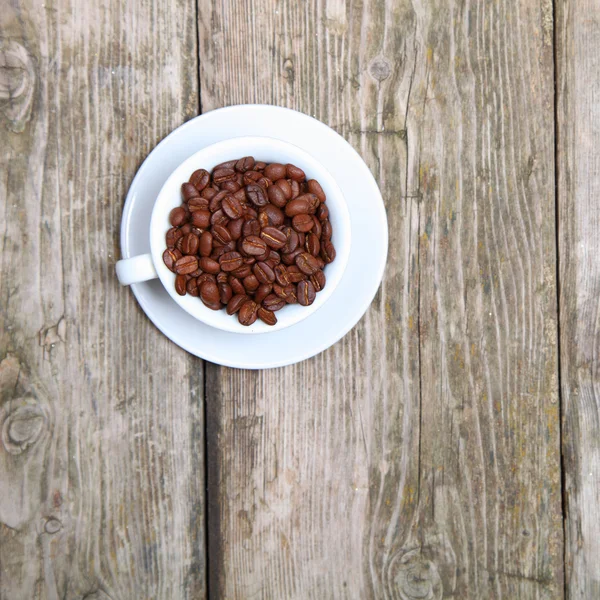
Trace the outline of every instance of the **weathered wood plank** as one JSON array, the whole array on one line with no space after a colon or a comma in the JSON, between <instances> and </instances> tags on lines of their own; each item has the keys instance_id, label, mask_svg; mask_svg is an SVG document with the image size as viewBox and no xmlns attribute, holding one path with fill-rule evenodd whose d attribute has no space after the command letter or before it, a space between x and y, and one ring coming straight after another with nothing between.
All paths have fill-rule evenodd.
<instances>
[{"instance_id":1,"label":"weathered wood plank","mask_svg":"<svg viewBox=\"0 0 600 600\"><path fill-rule=\"evenodd\" d=\"M556 333L552 6L550 2L489 3L485 2L348 2L341 0L295 2L199 0L202 110L243 102L276 103L300 109L334 126L363 154L382 187L390 222L390 259L382 288L366 317L347 337L323 355L296 366L257 374L208 366L207 375L211 576L213 597L318 598L557 598L562 596L562 538Z\"/></svg>"},{"instance_id":2,"label":"weathered wood plank","mask_svg":"<svg viewBox=\"0 0 600 600\"><path fill-rule=\"evenodd\" d=\"M600 376L598 354L600 343L600 214L598 207L600 190L600 57L595 49L600 43L600 6L594 0L577 3L565 0L557 3L557 105L558 149L557 153L559 216L561 371L563 410L563 440L566 519L566 584L568 598L600 598L600 446Z\"/></svg>"},{"instance_id":3,"label":"weathered wood plank","mask_svg":"<svg viewBox=\"0 0 600 600\"><path fill-rule=\"evenodd\" d=\"M202 365L154 330L129 291L118 287L113 269L119 254L119 224L126 191L141 160L165 134L198 111L195 7L188 1L147 3L47 1L43 3L29 1L4 4L0 16L0 174L1 253L0 258L0 433L0 598L199 598L204 596L203 424Z\"/></svg>"}]
</instances>

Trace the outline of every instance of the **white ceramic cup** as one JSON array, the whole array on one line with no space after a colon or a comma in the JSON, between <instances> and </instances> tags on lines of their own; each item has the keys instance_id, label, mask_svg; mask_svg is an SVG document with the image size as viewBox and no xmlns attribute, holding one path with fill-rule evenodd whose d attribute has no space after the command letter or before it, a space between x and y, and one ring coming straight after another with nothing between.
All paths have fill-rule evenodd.
<instances>
[{"instance_id":1,"label":"white ceramic cup","mask_svg":"<svg viewBox=\"0 0 600 600\"><path fill-rule=\"evenodd\" d=\"M292 144L268 137L240 137L219 142L204 148L187 159L172 173L163 186L155 202L152 212L150 226L150 253L120 260L116 265L117 276L122 286L138 283L158 277L175 302L190 314L206 324L225 331L248 334L273 332L295 324L312 314L327 301L341 279L349 257L351 238L351 226L347 206L340 188L326 169L308 153ZM163 264L162 255L166 248L165 235L170 227L169 218L170 211L182 203L181 184L187 182L194 171L203 168L209 171L220 163L245 156L253 156L258 160L266 162L292 163L303 169L308 179L317 179L326 195L333 232L332 241L336 249L336 259L325 267L326 287L316 295L314 303L307 307L296 304L286 306L276 313L278 321L275 326L268 326L259 319L252 326L241 326L236 316L229 316L225 310L214 311L206 307L198 297L177 295L174 287L175 275Z\"/></svg>"}]
</instances>

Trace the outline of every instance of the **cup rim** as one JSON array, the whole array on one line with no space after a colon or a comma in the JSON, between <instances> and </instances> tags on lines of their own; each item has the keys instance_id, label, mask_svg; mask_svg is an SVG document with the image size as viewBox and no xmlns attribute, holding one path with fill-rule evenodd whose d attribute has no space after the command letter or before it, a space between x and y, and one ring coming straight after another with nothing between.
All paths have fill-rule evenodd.
<instances>
[{"instance_id":1,"label":"cup rim","mask_svg":"<svg viewBox=\"0 0 600 600\"><path fill-rule=\"evenodd\" d=\"M270 136L239 136L220 141L205 147L194 153L175 168L164 183L156 198L152 211L150 223L150 235L151 255L159 279L175 302L196 319L219 330L243 334L258 334L275 332L299 323L315 312L329 300L343 276L349 258L351 242L351 225L349 211L342 191L330 172L309 152L291 143ZM174 286L175 275L163 264L162 255L165 249L164 235L171 226L168 219L171 208L182 205L181 186L196 169L204 168L210 171L221 162L253 154L258 159L273 162L278 159L260 155L268 152L294 155L290 162L299 165L307 174L307 178L316 178L327 193L327 205L334 210L332 214L335 224L333 233L336 250L336 260L324 267L328 284L317 295L311 306L287 305L277 312L278 322L273 326L268 326L259 319L251 326L242 326L235 316L227 315L225 310L214 311L206 307L198 297L180 296L176 293ZM173 194L175 188L177 192L176 204ZM229 158L222 156L229 153Z\"/></svg>"}]
</instances>

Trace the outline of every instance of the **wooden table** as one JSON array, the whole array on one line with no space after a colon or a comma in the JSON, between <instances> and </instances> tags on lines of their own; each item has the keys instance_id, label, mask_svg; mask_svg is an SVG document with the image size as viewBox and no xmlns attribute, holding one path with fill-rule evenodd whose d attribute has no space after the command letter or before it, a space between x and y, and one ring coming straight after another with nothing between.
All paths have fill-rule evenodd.
<instances>
[{"instance_id":1,"label":"wooden table","mask_svg":"<svg viewBox=\"0 0 600 600\"><path fill-rule=\"evenodd\" d=\"M234 0L210 1L24 0L4 3L0 12L1 201L0 314L0 598L9 599L273 598L282 599L600 598L600 209L600 4L594 0L447 0ZM222 368L189 356L158 332L114 275L123 200L138 166L160 139L195 114L236 103L274 103L312 114L344 135L366 160L382 189L389 217L390 255L383 284L366 316L344 339L322 355L291 367L255 373Z\"/></svg>"}]
</instances>

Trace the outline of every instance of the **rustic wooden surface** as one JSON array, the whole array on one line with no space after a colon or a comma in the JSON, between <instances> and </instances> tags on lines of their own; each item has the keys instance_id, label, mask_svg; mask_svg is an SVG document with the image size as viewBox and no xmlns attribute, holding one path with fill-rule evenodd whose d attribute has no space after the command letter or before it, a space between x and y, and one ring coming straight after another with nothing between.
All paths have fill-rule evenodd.
<instances>
[{"instance_id":1,"label":"rustic wooden surface","mask_svg":"<svg viewBox=\"0 0 600 600\"><path fill-rule=\"evenodd\" d=\"M105 600L149 598L428 598L595 598L600 596L598 501L598 303L600 283L597 198L600 192L598 86L599 9L593 1L535 0L490 3L485 0L305 0L190 1L133 3L28 0L5 6L0 16L1 219L0 299L0 597ZM165 134L199 112L247 101L280 104L311 114L335 128L362 154L380 184L388 211L391 251L384 281L370 310L355 329L326 353L298 365L264 372L237 371L203 363L177 348L152 327L129 292L118 288L114 276L124 195L140 162Z\"/></svg>"},{"instance_id":2,"label":"rustic wooden surface","mask_svg":"<svg viewBox=\"0 0 600 600\"><path fill-rule=\"evenodd\" d=\"M593 1L578 3L566 1L560 4L557 14L558 140L557 152L559 208L561 371L563 413L564 490L566 523L565 534L567 596L571 598L600 598L600 593L600 448L600 377L598 352L600 347L600 210L600 55L589 50L600 45L600 5Z\"/></svg>"},{"instance_id":3,"label":"rustic wooden surface","mask_svg":"<svg viewBox=\"0 0 600 600\"><path fill-rule=\"evenodd\" d=\"M0 90L1 120L0 212L2 237L0 263L0 433L0 598L22 600L39 599L199 598L204 594L204 445L202 364L168 341L149 322L132 297L115 283L114 263L119 254L119 225L125 193L141 161L159 140L198 110L195 7L186 2L122 3L121 2L27 1L3 5L0 14Z\"/></svg>"}]
</instances>

